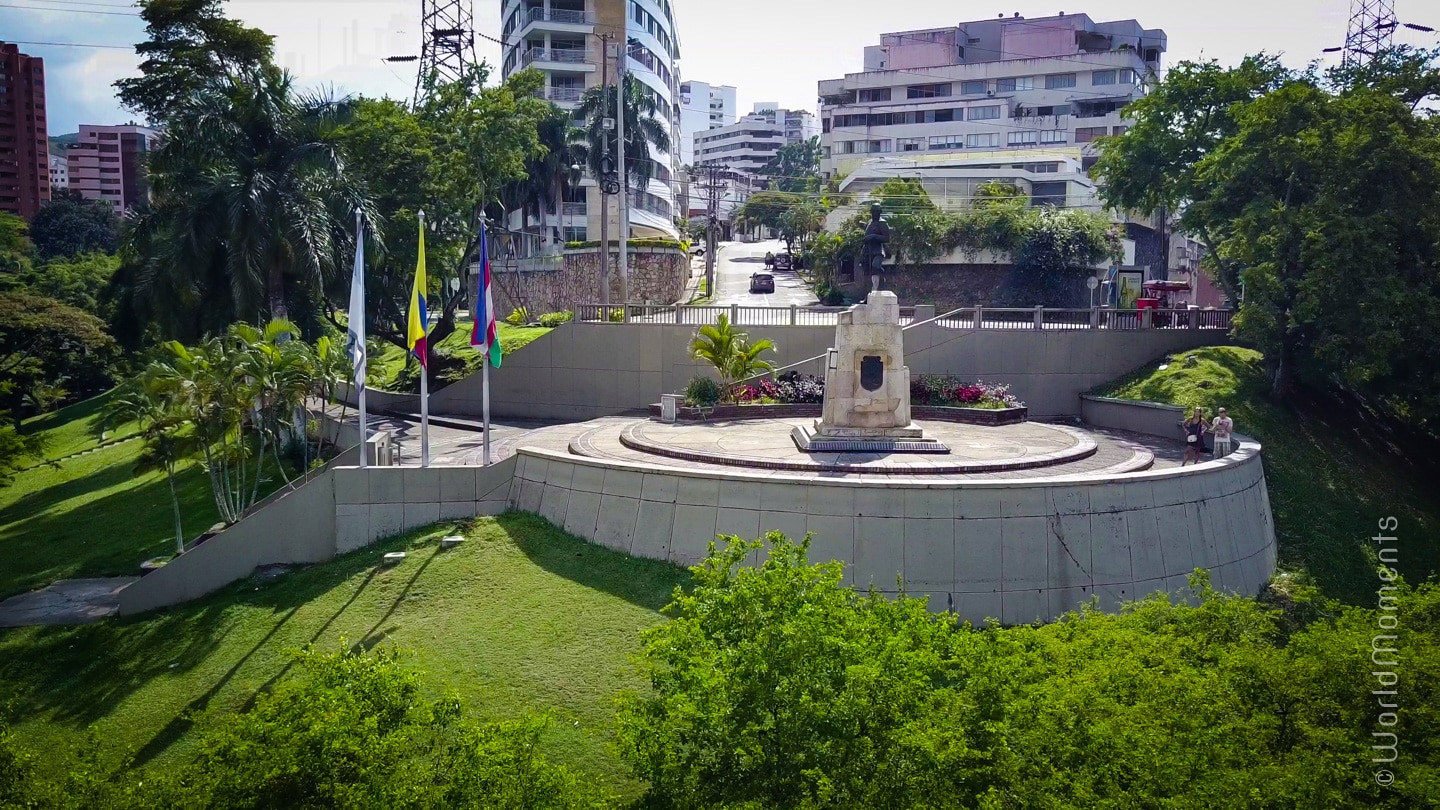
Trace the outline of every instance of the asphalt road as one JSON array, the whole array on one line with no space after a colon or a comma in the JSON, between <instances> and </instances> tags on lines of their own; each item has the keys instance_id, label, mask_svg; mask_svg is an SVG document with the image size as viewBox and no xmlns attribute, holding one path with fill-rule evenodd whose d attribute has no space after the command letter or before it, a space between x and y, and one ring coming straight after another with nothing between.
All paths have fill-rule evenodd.
<instances>
[{"instance_id":1,"label":"asphalt road","mask_svg":"<svg viewBox=\"0 0 1440 810\"><path fill-rule=\"evenodd\" d=\"M716 264L716 286L715 305L730 305L787 307L791 305L813 305L819 303L815 296L794 271L775 271L775 292L770 294L750 294L749 289L750 275L766 271L764 257L768 251L778 254L784 251L784 243L778 240L751 243L723 243L717 247Z\"/></svg>"}]
</instances>

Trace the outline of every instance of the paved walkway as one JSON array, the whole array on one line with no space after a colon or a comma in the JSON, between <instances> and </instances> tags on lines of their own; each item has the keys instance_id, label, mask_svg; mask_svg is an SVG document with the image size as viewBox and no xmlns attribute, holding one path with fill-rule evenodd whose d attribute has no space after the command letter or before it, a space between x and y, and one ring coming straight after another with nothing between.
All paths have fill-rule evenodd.
<instances>
[{"instance_id":1,"label":"paved walkway","mask_svg":"<svg viewBox=\"0 0 1440 810\"><path fill-rule=\"evenodd\" d=\"M135 581L136 576L92 579L60 580L43 589L15 596L0 603L0 628L40 625L65 625L89 623L113 616L118 612L118 592Z\"/></svg>"}]
</instances>

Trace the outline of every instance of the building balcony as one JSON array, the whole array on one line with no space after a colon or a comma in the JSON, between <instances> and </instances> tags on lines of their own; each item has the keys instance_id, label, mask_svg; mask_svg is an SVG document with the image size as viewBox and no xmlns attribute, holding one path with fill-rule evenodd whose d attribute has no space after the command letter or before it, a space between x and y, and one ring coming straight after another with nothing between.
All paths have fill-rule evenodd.
<instances>
[{"instance_id":1,"label":"building balcony","mask_svg":"<svg viewBox=\"0 0 1440 810\"><path fill-rule=\"evenodd\" d=\"M561 104L572 104L580 101L585 91L584 87L550 87L536 92L534 96Z\"/></svg>"},{"instance_id":2,"label":"building balcony","mask_svg":"<svg viewBox=\"0 0 1440 810\"><path fill-rule=\"evenodd\" d=\"M562 66L572 70L595 71L598 61L596 55L586 49L550 48L533 48L524 52L520 59L521 67L534 66L542 68L548 65Z\"/></svg>"},{"instance_id":3,"label":"building balcony","mask_svg":"<svg viewBox=\"0 0 1440 810\"><path fill-rule=\"evenodd\" d=\"M595 22L595 16L582 10L556 9L546 9L542 7L535 7L528 10L522 17L523 22L521 28L533 27L546 28L552 25L575 27L580 26L593 26Z\"/></svg>"}]
</instances>

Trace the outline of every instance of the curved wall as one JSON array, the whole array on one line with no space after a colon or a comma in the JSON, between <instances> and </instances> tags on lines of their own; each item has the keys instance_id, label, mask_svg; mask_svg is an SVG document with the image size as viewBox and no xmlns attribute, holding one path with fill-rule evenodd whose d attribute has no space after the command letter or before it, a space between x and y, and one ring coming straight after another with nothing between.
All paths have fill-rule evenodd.
<instances>
[{"instance_id":1,"label":"curved wall","mask_svg":"<svg viewBox=\"0 0 1440 810\"><path fill-rule=\"evenodd\" d=\"M1275 539L1258 444L1242 439L1232 455L1200 465L1107 478L1087 477L927 483L805 478L759 473L664 469L527 448L520 449L510 505L540 515L573 534L625 553L691 565L701 560L716 534L753 538L775 529L795 539L812 532L811 558L844 561L848 583L894 593L898 577L907 593L928 596L933 610L951 609L974 623L993 616L1008 624L1052 619L1098 595L1103 610L1160 590L1188 594L1187 575L1196 568L1209 570L1214 587L1253 596L1268 580L1275 566Z\"/></svg>"}]
</instances>

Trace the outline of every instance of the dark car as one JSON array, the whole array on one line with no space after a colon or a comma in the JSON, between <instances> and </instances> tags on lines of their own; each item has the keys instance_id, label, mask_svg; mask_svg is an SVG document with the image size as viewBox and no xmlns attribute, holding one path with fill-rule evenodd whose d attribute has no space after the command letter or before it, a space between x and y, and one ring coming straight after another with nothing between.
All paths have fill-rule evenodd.
<instances>
[{"instance_id":1,"label":"dark car","mask_svg":"<svg viewBox=\"0 0 1440 810\"><path fill-rule=\"evenodd\" d=\"M775 270L791 270L793 267L793 258L791 253L781 253L776 255L774 265Z\"/></svg>"},{"instance_id":2,"label":"dark car","mask_svg":"<svg viewBox=\"0 0 1440 810\"><path fill-rule=\"evenodd\" d=\"M774 277L767 273L757 273L751 275L749 289L749 293L774 293L775 289Z\"/></svg>"}]
</instances>

